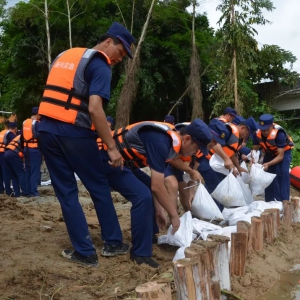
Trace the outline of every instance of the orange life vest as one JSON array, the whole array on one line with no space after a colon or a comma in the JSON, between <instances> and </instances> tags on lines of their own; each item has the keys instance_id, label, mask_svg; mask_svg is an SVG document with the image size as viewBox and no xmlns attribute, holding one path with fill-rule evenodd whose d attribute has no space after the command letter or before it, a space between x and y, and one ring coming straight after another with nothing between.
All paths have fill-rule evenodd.
<instances>
[{"instance_id":1,"label":"orange life vest","mask_svg":"<svg viewBox=\"0 0 300 300\"><path fill-rule=\"evenodd\" d=\"M112 132L114 140L115 140L117 149L118 149L126 163L132 165L135 167L142 168L148 166L146 156L146 152L143 144L139 137L138 133L140 129L144 128L148 128L168 134L172 140L172 144L173 146L169 153L167 161L175 158L178 154L181 148L181 138L179 134L175 131L175 127L171 124L167 123L152 121L146 121L133 124L126 127L121 128Z\"/></svg>"},{"instance_id":2,"label":"orange life vest","mask_svg":"<svg viewBox=\"0 0 300 300\"><path fill-rule=\"evenodd\" d=\"M39 107L39 114L53 118L64 122L73 124L82 127L94 130L95 128L91 120L88 109L89 99L89 86L84 80L84 74L87 66L91 59L97 55L105 58L108 65L111 64L110 60L104 52L85 48L73 48L64 52L57 57L53 63L48 78L42 100Z\"/></svg>"},{"instance_id":3,"label":"orange life vest","mask_svg":"<svg viewBox=\"0 0 300 300\"><path fill-rule=\"evenodd\" d=\"M284 148L284 151L290 150L294 147L294 143L292 139L281 126L275 123L273 123L273 128L269 135L266 139L263 139L262 134L260 129L257 130L256 134L257 140L262 148L264 152L269 152L273 154L274 155L278 155L277 148L278 150L275 140L279 131L281 131L285 134L286 138L286 144Z\"/></svg>"},{"instance_id":4,"label":"orange life vest","mask_svg":"<svg viewBox=\"0 0 300 300\"><path fill-rule=\"evenodd\" d=\"M36 125L39 121L31 119L28 119L23 122L23 131L24 143L26 147L31 148L38 148L38 142L36 136Z\"/></svg>"},{"instance_id":5,"label":"orange life vest","mask_svg":"<svg viewBox=\"0 0 300 300\"><path fill-rule=\"evenodd\" d=\"M226 143L226 145L222 147L224 151L227 155L228 157L232 157L238 151L240 147L242 142L239 137L239 132L238 128L235 124L231 123L225 123L225 126L231 131L231 135L229 139ZM212 149L209 150L210 154L214 154L216 152Z\"/></svg>"},{"instance_id":6,"label":"orange life vest","mask_svg":"<svg viewBox=\"0 0 300 300\"><path fill-rule=\"evenodd\" d=\"M104 146L104 144L101 138L99 136L96 141L99 149L100 151Z\"/></svg>"},{"instance_id":7,"label":"orange life vest","mask_svg":"<svg viewBox=\"0 0 300 300\"><path fill-rule=\"evenodd\" d=\"M6 147L8 142L7 139L7 134L11 131L6 129L4 131L3 129L0 133L0 154L1 152L4 153Z\"/></svg>"},{"instance_id":8,"label":"orange life vest","mask_svg":"<svg viewBox=\"0 0 300 300\"><path fill-rule=\"evenodd\" d=\"M22 146L21 148L20 135L16 136L6 147L6 149L9 149L15 152L23 159L24 156Z\"/></svg>"}]
</instances>

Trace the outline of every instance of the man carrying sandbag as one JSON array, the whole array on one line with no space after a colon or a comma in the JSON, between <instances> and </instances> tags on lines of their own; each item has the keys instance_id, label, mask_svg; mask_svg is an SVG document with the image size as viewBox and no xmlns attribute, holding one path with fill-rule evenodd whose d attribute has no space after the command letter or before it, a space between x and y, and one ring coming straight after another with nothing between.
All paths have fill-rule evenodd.
<instances>
[{"instance_id":1,"label":"man carrying sandbag","mask_svg":"<svg viewBox=\"0 0 300 300\"><path fill-rule=\"evenodd\" d=\"M270 114L264 114L259 117L258 130L253 140L253 149L257 151L260 146L265 154L263 160L263 166L264 170L270 173L277 174L277 175L273 181L265 190L265 202L274 201L274 199L281 201L290 199L290 180L289 167L292 157L291 150L294 144L291 138L282 127L274 123L274 117Z\"/></svg>"}]
</instances>

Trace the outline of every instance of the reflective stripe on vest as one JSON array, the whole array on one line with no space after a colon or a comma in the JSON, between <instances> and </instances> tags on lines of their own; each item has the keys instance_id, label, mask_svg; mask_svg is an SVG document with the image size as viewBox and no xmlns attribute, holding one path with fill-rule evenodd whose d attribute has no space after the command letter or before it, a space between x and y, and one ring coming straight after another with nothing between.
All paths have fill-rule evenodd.
<instances>
[{"instance_id":1,"label":"reflective stripe on vest","mask_svg":"<svg viewBox=\"0 0 300 300\"><path fill-rule=\"evenodd\" d=\"M21 146L20 140L20 136L16 136L6 147L6 149L9 149L15 152L23 159L24 155L23 154L23 150Z\"/></svg>"},{"instance_id":2,"label":"reflective stripe on vest","mask_svg":"<svg viewBox=\"0 0 300 300\"><path fill-rule=\"evenodd\" d=\"M286 138L286 143L285 141L286 146L284 147L284 151L291 150L294 146L294 144L292 139L283 128L279 125L274 123L273 125L273 129L272 130L266 139L263 139L262 134L260 129L257 130L256 134L257 140L259 144L263 149L264 152L269 152L273 154L273 155L277 155L278 154L277 150L278 148L275 142L275 140L279 131L281 131L285 134Z\"/></svg>"},{"instance_id":3,"label":"reflective stripe on vest","mask_svg":"<svg viewBox=\"0 0 300 300\"><path fill-rule=\"evenodd\" d=\"M57 57L53 63L48 78L42 100L39 107L39 114L53 118L64 122L73 124L82 127L94 130L95 128L91 120L88 109L89 95L89 87L84 78L85 69L92 58L97 55L103 56L110 67L111 62L107 55L103 52L92 49L82 48L73 48L64 52Z\"/></svg>"},{"instance_id":4,"label":"reflective stripe on vest","mask_svg":"<svg viewBox=\"0 0 300 300\"><path fill-rule=\"evenodd\" d=\"M172 140L172 148L169 153L167 160L175 158L178 154L180 150L181 146L181 138L179 134L175 131L175 127L168 123L159 122L151 121L147 121L143 122L137 123L118 129L113 132L113 137L116 143L116 146L126 163L133 164L134 167L142 168L148 166L146 156L146 152L143 144L139 137L138 133L141 128L148 128L162 132L168 134Z\"/></svg>"},{"instance_id":5,"label":"reflective stripe on vest","mask_svg":"<svg viewBox=\"0 0 300 300\"><path fill-rule=\"evenodd\" d=\"M23 129L24 143L26 147L31 148L38 148L38 142L36 136L36 131L35 127L36 127L37 120L29 119L28 119L23 122Z\"/></svg>"},{"instance_id":6,"label":"reflective stripe on vest","mask_svg":"<svg viewBox=\"0 0 300 300\"><path fill-rule=\"evenodd\" d=\"M7 136L10 131L11 130L4 129L6 130L2 130L0 133L0 154L2 151L2 153L4 152L7 145Z\"/></svg>"}]
</instances>

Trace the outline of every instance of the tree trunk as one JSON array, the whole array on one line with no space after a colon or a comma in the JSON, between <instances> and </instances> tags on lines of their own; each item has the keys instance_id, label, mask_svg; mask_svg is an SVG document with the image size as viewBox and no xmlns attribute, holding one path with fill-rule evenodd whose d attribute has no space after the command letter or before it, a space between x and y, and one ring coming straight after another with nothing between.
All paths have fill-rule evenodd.
<instances>
[{"instance_id":1,"label":"tree trunk","mask_svg":"<svg viewBox=\"0 0 300 300\"><path fill-rule=\"evenodd\" d=\"M50 72L51 62L51 44L50 37L49 20L49 15L48 4L47 0L44 1L45 9L44 13L46 29L47 43L47 55L48 65L48 69Z\"/></svg>"},{"instance_id":2,"label":"tree trunk","mask_svg":"<svg viewBox=\"0 0 300 300\"><path fill-rule=\"evenodd\" d=\"M70 8L69 4L69 0L66 0L67 6L67 14L68 18L69 34L69 40L70 50L72 47L72 36L71 21Z\"/></svg>"},{"instance_id":3,"label":"tree trunk","mask_svg":"<svg viewBox=\"0 0 300 300\"><path fill-rule=\"evenodd\" d=\"M127 126L129 123L131 110L133 101L136 93L137 85L136 78L135 78L139 68L140 58L140 51L142 43L144 40L147 30L152 12L156 0L152 0L151 6L150 6L146 21L143 27L143 29L136 49L133 58L126 67L126 76L122 90L120 95L120 99L117 107L116 116L116 128Z\"/></svg>"}]
</instances>

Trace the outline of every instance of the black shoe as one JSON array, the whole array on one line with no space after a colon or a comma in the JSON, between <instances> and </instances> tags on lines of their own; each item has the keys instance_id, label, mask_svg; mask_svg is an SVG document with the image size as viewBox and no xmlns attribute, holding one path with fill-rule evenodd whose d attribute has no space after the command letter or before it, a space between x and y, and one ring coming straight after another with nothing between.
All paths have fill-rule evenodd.
<instances>
[{"instance_id":1,"label":"black shoe","mask_svg":"<svg viewBox=\"0 0 300 300\"><path fill-rule=\"evenodd\" d=\"M96 253L88 256L83 256L80 254L75 250L63 250L62 253L63 257L85 265L90 266L97 267L98 265L98 258Z\"/></svg>"},{"instance_id":2,"label":"black shoe","mask_svg":"<svg viewBox=\"0 0 300 300\"><path fill-rule=\"evenodd\" d=\"M103 256L107 256L107 257L126 254L129 252L129 245L123 243L119 245L109 245L105 243L104 242L104 246L101 251L101 255Z\"/></svg>"},{"instance_id":3,"label":"black shoe","mask_svg":"<svg viewBox=\"0 0 300 300\"><path fill-rule=\"evenodd\" d=\"M134 254L130 253L130 256L131 260L132 260L138 264L145 264L153 268L157 268L156 269L160 268L160 266L157 262L152 259L152 257L147 257L135 256Z\"/></svg>"}]
</instances>

